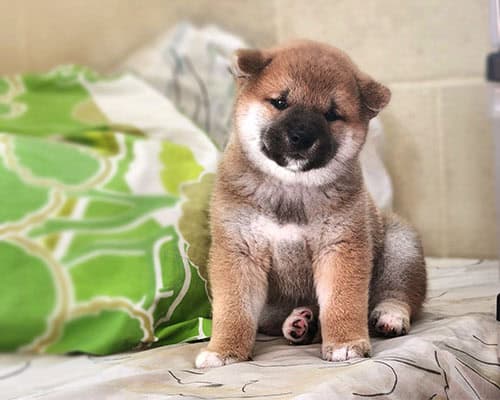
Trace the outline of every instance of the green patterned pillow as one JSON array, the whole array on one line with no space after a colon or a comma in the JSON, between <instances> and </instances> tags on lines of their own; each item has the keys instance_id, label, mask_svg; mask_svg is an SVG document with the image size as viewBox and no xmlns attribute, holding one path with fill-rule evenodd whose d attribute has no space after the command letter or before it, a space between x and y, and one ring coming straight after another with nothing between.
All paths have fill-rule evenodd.
<instances>
[{"instance_id":1,"label":"green patterned pillow","mask_svg":"<svg viewBox=\"0 0 500 400\"><path fill-rule=\"evenodd\" d=\"M53 353L82 352L105 354L140 347L206 338L210 333L210 312L205 265L209 245L207 207L218 155L215 147L205 135L183 116L161 95L139 80L127 75L106 80L81 67L65 66L43 75L29 75L0 78L0 332L0 351L28 351Z\"/></svg>"}]
</instances>

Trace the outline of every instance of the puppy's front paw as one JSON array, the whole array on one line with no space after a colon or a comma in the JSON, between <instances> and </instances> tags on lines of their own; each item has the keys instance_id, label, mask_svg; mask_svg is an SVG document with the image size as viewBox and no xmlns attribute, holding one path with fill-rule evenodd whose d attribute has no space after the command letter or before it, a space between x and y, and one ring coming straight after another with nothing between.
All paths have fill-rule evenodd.
<instances>
[{"instance_id":1,"label":"puppy's front paw","mask_svg":"<svg viewBox=\"0 0 500 400\"><path fill-rule=\"evenodd\" d=\"M195 363L196 368L202 369L209 368L219 367L237 362L241 360L239 360L233 357L225 357L216 352L206 350L202 350L196 358Z\"/></svg>"},{"instance_id":2,"label":"puppy's front paw","mask_svg":"<svg viewBox=\"0 0 500 400\"><path fill-rule=\"evenodd\" d=\"M322 358L327 361L344 361L355 358L361 358L370 356L370 352L371 348L369 340L363 339L353 341L344 343L332 344L327 343L323 343L322 348Z\"/></svg>"}]
</instances>

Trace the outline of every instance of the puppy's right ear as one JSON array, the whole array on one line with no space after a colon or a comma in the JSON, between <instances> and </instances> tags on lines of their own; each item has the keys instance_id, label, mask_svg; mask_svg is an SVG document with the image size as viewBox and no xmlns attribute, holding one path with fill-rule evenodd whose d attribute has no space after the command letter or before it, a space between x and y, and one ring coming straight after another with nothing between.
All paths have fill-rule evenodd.
<instances>
[{"instance_id":1,"label":"puppy's right ear","mask_svg":"<svg viewBox=\"0 0 500 400\"><path fill-rule=\"evenodd\" d=\"M234 54L232 64L230 68L232 74L237 78L247 78L259 74L272 60L271 56L264 53L263 51L255 49L239 49Z\"/></svg>"}]
</instances>

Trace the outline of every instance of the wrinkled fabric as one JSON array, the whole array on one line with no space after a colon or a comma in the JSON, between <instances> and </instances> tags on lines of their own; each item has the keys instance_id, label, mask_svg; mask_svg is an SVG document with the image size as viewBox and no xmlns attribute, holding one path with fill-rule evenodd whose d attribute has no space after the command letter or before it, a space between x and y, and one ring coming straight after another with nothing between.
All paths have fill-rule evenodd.
<instances>
[{"instance_id":1,"label":"wrinkled fabric","mask_svg":"<svg viewBox=\"0 0 500 400\"><path fill-rule=\"evenodd\" d=\"M320 360L320 345L290 346L281 338L258 336L253 361L207 370L194 369L194 359L205 343L173 345L135 353L125 353L107 357L0 356L0 392L5 399L25 399L34 397L44 399L240 399L248 398L265 399L326 399L337 400L370 398L411 400L416 399L500 399L500 370L497 352L497 337L498 325L493 316L495 293L498 288L498 262L489 261L430 259L429 264L429 298L421 319L414 324L409 335L390 339L373 339L373 358L331 363Z\"/></svg>"}]
</instances>

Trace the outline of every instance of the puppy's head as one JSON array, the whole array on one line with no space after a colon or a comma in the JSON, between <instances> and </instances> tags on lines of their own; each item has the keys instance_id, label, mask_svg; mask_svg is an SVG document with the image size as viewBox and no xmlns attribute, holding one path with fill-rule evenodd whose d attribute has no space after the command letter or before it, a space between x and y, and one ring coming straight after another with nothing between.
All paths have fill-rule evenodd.
<instances>
[{"instance_id":1,"label":"puppy's head","mask_svg":"<svg viewBox=\"0 0 500 400\"><path fill-rule=\"evenodd\" d=\"M348 166L349 162L356 158L365 140L369 120L375 116L389 101L391 91L360 71L344 53L330 46L308 41L299 41L287 46L268 50L240 50L236 52L232 69L238 83L238 95L235 107L236 133L246 155L257 168L288 183L300 183L308 185L322 185L334 181Z\"/></svg>"}]
</instances>

